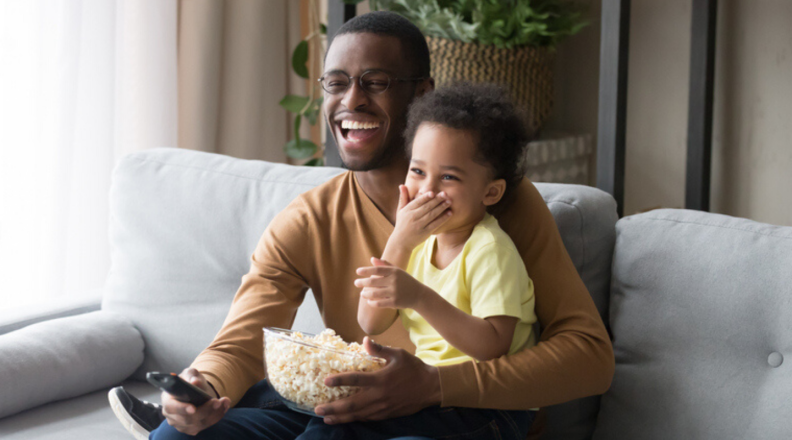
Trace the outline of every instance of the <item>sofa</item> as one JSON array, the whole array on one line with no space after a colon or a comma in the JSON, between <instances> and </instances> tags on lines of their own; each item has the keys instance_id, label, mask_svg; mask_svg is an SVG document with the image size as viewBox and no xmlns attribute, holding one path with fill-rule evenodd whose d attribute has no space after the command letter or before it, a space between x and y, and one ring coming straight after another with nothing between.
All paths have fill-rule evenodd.
<instances>
[{"instance_id":1,"label":"sofa","mask_svg":"<svg viewBox=\"0 0 792 440\"><path fill-rule=\"evenodd\" d=\"M792 361L785 361L792 349L792 229L715 214L682 210L659 210L618 219L614 200L601 190L579 185L536 183L555 219L566 247L613 338L617 369L610 389L605 394L547 407L543 439L787 439L792 437ZM299 194L344 171L336 168L298 167L162 147L132 154L122 159L114 171L110 199L111 266L100 302L0 322L0 438L5 440L54 439L131 439L112 413L107 400L108 389L119 384L143 399L159 401L159 392L142 380L147 371L182 371L212 339L221 326L257 241L271 219ZM318 333L324 326L310 291L294 319L293 328Z\"/></svg>"}]
</instances>

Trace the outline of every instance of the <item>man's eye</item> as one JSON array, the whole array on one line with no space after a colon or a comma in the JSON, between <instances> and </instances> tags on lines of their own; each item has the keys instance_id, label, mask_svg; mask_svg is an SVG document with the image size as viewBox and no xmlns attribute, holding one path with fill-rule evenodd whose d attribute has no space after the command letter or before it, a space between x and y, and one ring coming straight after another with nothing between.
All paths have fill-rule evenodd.
<instances>
[{"instance_id":1,"label":"man's eye","mask_svg":"<svg viewBox=\"0 0 792 440\"><path fill-rule=\"evenodd\" d=\"M411 168L410 171L414 173L419 175L423 175L424 174L422 170L415 168Z\"/></svg>"},{"instance_id":2,"label":"man's eye","mask_svg":"<svg viewBox=\"0 0 792 440\"><path fill-rule=\"evenodd\" d=\"M460 180L455 176L452 175L446 174L442 176L443 181L444 180Z\"/></svg>"}]
</instances>

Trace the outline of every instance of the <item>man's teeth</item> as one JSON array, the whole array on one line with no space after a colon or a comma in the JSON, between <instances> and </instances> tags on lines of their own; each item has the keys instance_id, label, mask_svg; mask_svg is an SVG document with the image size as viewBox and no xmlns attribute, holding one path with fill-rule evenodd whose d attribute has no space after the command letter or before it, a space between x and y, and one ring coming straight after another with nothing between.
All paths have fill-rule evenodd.
<instances>
[{"instance_id":1,"label":"man's teeth","mask_svg":"<svg viewBox=\"0 0 792 440\"><path fill-rule=\"evenodd\" d=\"M363 122L347 120L341 120L341 128L346 129L373 129L379 127L379 123L373 122Z\"/></svg>"}]
</instances>

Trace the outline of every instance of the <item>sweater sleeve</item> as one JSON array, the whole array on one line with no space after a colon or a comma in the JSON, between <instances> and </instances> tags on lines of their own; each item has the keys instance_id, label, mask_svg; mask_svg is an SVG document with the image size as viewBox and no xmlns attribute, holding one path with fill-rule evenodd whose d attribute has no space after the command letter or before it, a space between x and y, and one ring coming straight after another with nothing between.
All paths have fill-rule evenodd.
<instances>
[{"instance_id":1,"label":"sweater sleeve","mask_svg":"<svg viewBox=\"0 0 792 440\"><path fill-rule=\"evenodd\" d=\"M235 406L250 387L264 378L263 353L263 326L290 328L307 289L306 276L310 261L307 257L311 239L310 224L303 200L299 197L274 218L261 237L252 256L250 270L244 276L222 327L211 344L199 354L191 366L203 373L221 397L226 395Z\"/></svg>"},{"instance_id":2,"label":"sweater sleeve","mask_svg":"<svg viewBox=\"0 0 792 440\"><path fill-rule=\"evenodd\" d=\"M495 213L502 227L511 237L519 251L535 289L535 311L542 328L539 344L514 354L483 362L469 362L439 367L442 395L442 406L453 406L504 409L527 409L552 405L592 395L604 393L610 385L615 367L614 355L610 339L588 291L578 274L564 246L553 217L538 190L525 178L501 216Z\"/></svg>"}]
</instances>

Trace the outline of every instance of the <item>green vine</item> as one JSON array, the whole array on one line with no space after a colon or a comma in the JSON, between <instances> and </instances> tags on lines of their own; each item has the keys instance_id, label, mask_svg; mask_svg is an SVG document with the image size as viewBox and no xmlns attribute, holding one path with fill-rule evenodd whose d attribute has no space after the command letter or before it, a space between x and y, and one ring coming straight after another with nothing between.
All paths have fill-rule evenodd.
<instances>
[{"instance_id":1,"label":"green vine","mask_svg":"<svg viewBox=\"0 0 792 440\"><path fill-rule=\"evenodd\" d=\"M320 116L323 98L320 90L317 90L317 81L311 81L309 96L287 95L280 101L279 105L295 115L294 122L294 138L286 143L284 147L286 155L290 158L300 160L312 157L319 151L319 147L312 140L300 138L300 128L304 118L310 125L315 126ZM308 66L310 50L311 47L322 47L327 31L326 26L320 22L319 17L317 0L311 0L309 6L309 21L313 30L302 40L296 46L292 54L291 63L293 71L300 77L306 79L311 79ZM323 166L323 158L314 158L303 164L309 166Z\"/></svg>"}]
</instances>

